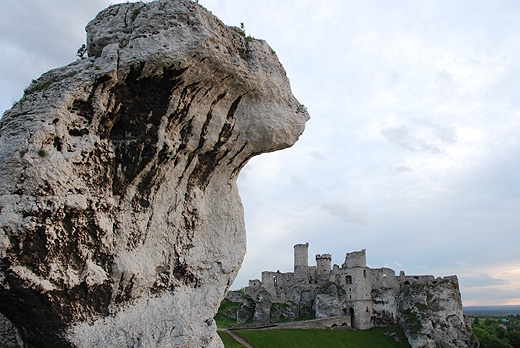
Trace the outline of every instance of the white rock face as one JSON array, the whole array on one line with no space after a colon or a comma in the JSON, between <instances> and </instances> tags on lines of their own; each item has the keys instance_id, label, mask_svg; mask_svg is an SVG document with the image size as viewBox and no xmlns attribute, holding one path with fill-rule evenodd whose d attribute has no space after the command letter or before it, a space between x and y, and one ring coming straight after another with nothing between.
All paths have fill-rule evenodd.
<instances>
[{"instance_id":1,"label":"white rock face","mask_svg":"<svg viewBox=\"0 0 520 348\"><path fill-rule=\"evenodd\" d=\"M315 307L316 318L325 318L329 317L345 315L348 306L346 302L346 295L343 289L337 286L333 283L328 283L323 286L319 289L314 301Z\"/></svg>"},{"instance_id":2,"label":"white rock face","mask_svg":"<svg viewBox=\"0 0 520 348\"><path fill-rule=\"evenodd\" d=\"M262 40L247 41L240 30L228 27L195 2L187 0L162 0L157 2L114 5L103 11L87 26L88 58L46 73L29 87L23 99L2 116L0 127L0 310L18 329L27 345L42 347L222 347L212 318L239 269L245 252L246 238L242 207L236 184L238 173L252 156L292 146L300 136L309 117L305 109L293 96L285 72L271 48Z\"/></svg>"},{"instance_id":3,"label":"white rock face","mask_svg":"<svg viewBox=\"0 0 520 348\"><path fill-rule=\"evenodd\" d=\"M403 328L410 344L415 348L434 348L438 347L449 348L479 348L479 343L472 331L468 318L463 315L457 276L451 276L438 279L435 283L428 284L414 283L404 286L399 293L399 322Z\"/></svg>"}]
</instances>

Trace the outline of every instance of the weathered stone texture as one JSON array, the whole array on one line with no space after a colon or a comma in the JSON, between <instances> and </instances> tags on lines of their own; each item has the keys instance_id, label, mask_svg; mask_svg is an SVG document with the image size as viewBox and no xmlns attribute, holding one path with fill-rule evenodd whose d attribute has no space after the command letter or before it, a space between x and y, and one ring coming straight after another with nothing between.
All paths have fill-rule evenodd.
<instances>
[{"instance_id":1,"label":"weathered stone texture","mask_svg":"<svg viewBox=\"0 0 520 348\"><path fill-rule=\"evenodd\" d=\"M468 319L463 313L457 276L450 276L426 283L418 282L403 285L399 294L399 321L405 332L411 345L415 348L434 348L438 347L449 348L479 348L479 342L473 333Z\"/></svg>"},{"instance_id":2,"label":"weathered stone texture","mask_svg":"<svg viewBox=\"0 0 520 348\"><path fill-rule=\"evenodd\" d=\"M8 319L0 313L0 347L4 348L19 347L23 347L23 342L20 336L18 331Z\"/></svg>"},{"instance_id":3,"label":"weathered stone texture","mask_svg":"<svg viewBox=\"0 0 520 348\"><path fill-rule=\"evenodd\" d=\"M212 318L241 264L245 251L245 232L242 207L236 184L238 173L252 156L292 146L303 130L309 115L292 94L284 71L272 49L262 40L247 41L239 29L227 27L202 7L190 0L162 0L157 2L114 5L103 11L87 26L88 57L45 74L30 85L23 99L2 116L0 127L0 311L18 328L27 346L50 347L130 347L135 346L158 347L221 347Z\"/></svg>"}]
</instances>

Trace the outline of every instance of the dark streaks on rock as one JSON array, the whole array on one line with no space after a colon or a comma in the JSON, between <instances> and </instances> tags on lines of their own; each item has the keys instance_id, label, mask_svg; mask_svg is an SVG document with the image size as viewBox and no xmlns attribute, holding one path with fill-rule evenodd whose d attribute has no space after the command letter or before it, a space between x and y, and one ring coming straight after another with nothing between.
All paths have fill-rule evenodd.
<instances>
[{"instance_id":1,"label":"dark streaks on rock","mask_svg":"<svg viewBox=\"0 0 520 348\"><path fill-rule=\"evenodd\" d=\"M154 77L140 77L144 66L144 61L136 66L132 66L130 72L125 80L125 84L117 85L112 89L119 110L115 116L116 120L110 132L110 138L115 146L115 166L118 171L114 179L113 186L114 193L120 195L124 193L126 186L134 180L143 170L157 153L158 130L162 119L168 109L171 91L180 81L173 78L179 76L186 70L171 70L165 69L162 76Z\"/></svg>"},{"instance_id":2,"label":"dark streaks on rock","mask_svg":"<svg viewBox=\"0 0 520 348\"><path fill-rule=\"evenodd\" d=\"M265 42L258 39L246 46L243 36L226 26L205 9L190 0L159 0L143 4L117 4L100 13L87 27L87 48L89 57L45 74L38 81L52 83L44 92L35 91L3 115L0 126L0 311L18 328L26 344L41 347L100 347L134 345L160 347L189 346L222 347L214 325L207 321L215 312L227 288L237 274L245 252L245 229L236 180L239 171L252 156L291 146L303 131L308 114L295 112L293 105L300 105L291 94L285 72ZM133 333L142 334L138 343Z\"/></svg>"}]
</instances>

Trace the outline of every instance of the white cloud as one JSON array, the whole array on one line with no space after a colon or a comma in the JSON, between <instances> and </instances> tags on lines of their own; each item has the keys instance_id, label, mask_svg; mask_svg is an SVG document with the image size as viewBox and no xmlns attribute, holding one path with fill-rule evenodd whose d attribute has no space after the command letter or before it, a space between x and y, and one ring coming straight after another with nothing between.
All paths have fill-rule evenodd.
<instances>
[{"instance_id":1,"label":"white cloud","mask_svg":"<svg viewBox=\"0 0 520 348\"><path fill-rule=\"evenodd\" d=\"M320 161L322 161L326 159L326 156L322 153L318 151L309 151L311 152L307 152L306 155L309 156L315 160Z\"/></svg>"},{"instance_id":2,"label":"white cloud","mask_svg":"<svg viewBox=\"0 0 520 348\"><path fill-rule=\"evenodd\" d=\"M365 211L360 211L354 210L345 204L331 203L325 203L321 205L323 209L332 215L339 218L344 221L348 223L352 223L357 224L363 226L369 226L371 223L371 218L369 213Z\"/></svg>"},{"instance_id":3,"label":"white cloud","mask_svg":"<svg viewBox=\"0 0 520 348\"><path fill-rule=\"evenodd\" d=\"M500 279L492 277L487 274L480 274L477 276L472 276L460 277L459 281L462 286L469 287L484 287L500 285L510 284L510 281L504 279Z\"/></svg>"},{"instance_id":4,"label":"white cloud","mask_svg":"<svg viewBox=\"0 0 520 348\"><path fill-rule=\"evenodd\" d=\"M415 135L412 129L404 125L393 127L386 127L381 130L382 135L390 142L410 151L415 152L427 152L433 154L437 154L443 152L439 148L437 144L431 142L427 142Z\"/></svg>"},{"instance_id":5,"label":"white cloud","mask_svg":"<svg viewBox=\"0 0 520 348\"><path fill-rule=\"evenodd\" d=\"M390 170L396 173L401 173L410 172L414 171L409 167L405 166L399 166L395 168L391 167L390 166Z\"/></svg>"}]
</instances>

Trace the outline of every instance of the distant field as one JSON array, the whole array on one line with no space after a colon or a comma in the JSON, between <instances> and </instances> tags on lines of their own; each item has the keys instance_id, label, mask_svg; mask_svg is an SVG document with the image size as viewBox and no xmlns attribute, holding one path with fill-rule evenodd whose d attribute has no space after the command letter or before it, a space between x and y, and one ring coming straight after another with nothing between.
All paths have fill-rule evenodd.
<instances>
[{"instance_id":1,"label":"distant field","mask_svg":"<svg viewBox=\"0 0 520 348\"><path fill-rule=\"evenodd\" d=\"M387 348L411 348L398 325L385 328L375 328L367 330L345 331L286 329L262 330L241 330L233 331L235 334L241 337L252 346L256 348L272 348L287 347L310 348L364 348L368 347ZM224 342L226 348L242 347L232 342L227 344ZM393 337L397 337L401 342L396 341Z\"/></svg>"},{"instance_id":2,"label":"distant field","mask_svg":"<svg viewBox=\"0 0 520 348\"><path fill-rule=\"evenodd\" d=\"M473 316L496 316L505 315L503 316L512 315L520 315L520 305L509 305L505 306L467 306L463 307L463 312L468 315Z\"/></svg>"}]
</instances>

